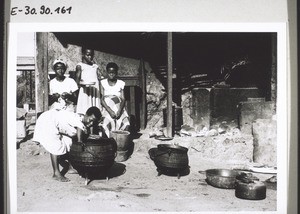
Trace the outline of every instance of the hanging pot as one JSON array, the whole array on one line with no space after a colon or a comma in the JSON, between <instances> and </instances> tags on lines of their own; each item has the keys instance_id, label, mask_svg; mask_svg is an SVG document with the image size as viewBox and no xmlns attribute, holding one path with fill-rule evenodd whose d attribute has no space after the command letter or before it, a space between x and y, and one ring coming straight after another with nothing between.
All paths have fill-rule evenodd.
<instances>
[{"instance_id":1,"label":"hanging pot","mask_svg":"<svg viewBox=\"0 0 300 214\"><path fill-rule=\"evenodd\" d=\"M239 174L238 172L234 170L224 169L210 169L205 171L207 179L206 178L207 183L214 187L226 189L234 189L236 184L236 178Z\"/></svg>"}]
</instances>

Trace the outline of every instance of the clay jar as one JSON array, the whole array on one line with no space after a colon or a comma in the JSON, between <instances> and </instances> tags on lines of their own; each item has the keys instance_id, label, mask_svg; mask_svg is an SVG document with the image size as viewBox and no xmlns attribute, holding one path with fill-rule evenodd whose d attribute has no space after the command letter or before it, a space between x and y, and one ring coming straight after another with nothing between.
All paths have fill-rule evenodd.
<instances>
[{"instance_id":1,"label":"clay jar","mask_svg":"<svg viewBox=\"0 0 300 214\"><path fill-rule=\"evenodd\" d=\"M129 149L131 141L130 134L130 132L128 131L112 131L111 130L110 135L117 143L117 151L125 151Z\"/></svg>"}]
</instances>

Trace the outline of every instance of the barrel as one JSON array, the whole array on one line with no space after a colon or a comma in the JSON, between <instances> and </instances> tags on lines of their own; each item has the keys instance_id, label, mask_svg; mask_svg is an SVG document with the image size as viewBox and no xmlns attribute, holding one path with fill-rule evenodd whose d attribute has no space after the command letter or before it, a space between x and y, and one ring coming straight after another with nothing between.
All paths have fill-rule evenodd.
<instances>
[{"instance_id":1,"label":"barrel","mask_svg":"<svg viewBox=\"0 0 300 214\"><path fill-rule=\"evenodd\" d=\"M116 155L117 147L116 141L111 138L104 138L100 137L96 139L87 139L81 144L77 142L73 142L72 146L71 146L69 155L71 164L80 174L85 173L95 173L99 174L104 173L114 164Z\"/></svg>"},{"instance_id":2,"label":"barrel","mask_svg":"<svg viewBox=\"0 0 300 214\"><path fill-rule=\"evenodd\" d=\"M173 106L172 119L173 129L176 131L180 131L181 129L182 124L183 126L183 116L182 109L181 107L177 107ZM163 117L164 127L167 127L167 109L163 109Z\"/></svg>"}]
</instances>

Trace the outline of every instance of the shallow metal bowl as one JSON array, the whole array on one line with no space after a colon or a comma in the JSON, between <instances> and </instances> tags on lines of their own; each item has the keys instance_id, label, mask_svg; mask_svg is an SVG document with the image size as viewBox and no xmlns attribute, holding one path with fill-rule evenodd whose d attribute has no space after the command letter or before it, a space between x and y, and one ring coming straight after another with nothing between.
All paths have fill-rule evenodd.
<instances>
[{"instance_id":1,"label":"shallow metal bowl","mask_svg":"<svg viewBox=\"0 0 300 214\"><path fill-rule=\"evenodd\" d=\"M214 187L226 189L234 189L236 185L236 178L239 174L237 171L228 169L208 169L210 170L206 170L206 174L207 180L206 178L207 183Z\"/></svg>"}]
</instances>

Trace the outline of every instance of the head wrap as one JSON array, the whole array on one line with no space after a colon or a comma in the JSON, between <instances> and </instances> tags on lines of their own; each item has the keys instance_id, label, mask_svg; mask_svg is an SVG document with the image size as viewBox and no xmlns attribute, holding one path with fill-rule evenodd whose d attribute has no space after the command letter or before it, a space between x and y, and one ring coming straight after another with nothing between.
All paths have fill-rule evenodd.
<instances>
[{"instance_id":1,"label":"head wrap","mask_svg":"<svg viewBox=\"0 0 300 214\"><path fill-rule=\"evenodd\" d=\"M55 66L58 62L59 63L64 64L65 68L67 68L67 63L62 59L55 59L52 66L53 70Z\"/></svg>"}]
</instances>

